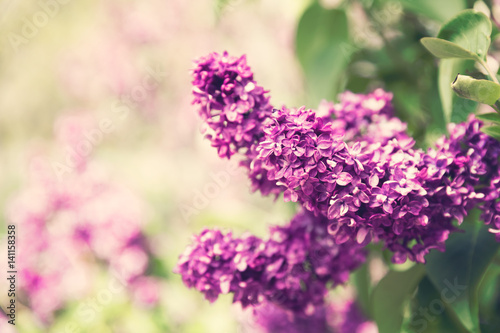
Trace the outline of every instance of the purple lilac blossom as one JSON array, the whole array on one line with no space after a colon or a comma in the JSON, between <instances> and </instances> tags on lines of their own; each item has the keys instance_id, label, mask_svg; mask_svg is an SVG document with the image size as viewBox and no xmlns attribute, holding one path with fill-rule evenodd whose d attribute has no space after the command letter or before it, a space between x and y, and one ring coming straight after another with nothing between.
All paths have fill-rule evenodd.
<instances>
[{"instance_id":1,"label":"purple lilac blossom","mask_svg":"<svg viewBox=\"0 0 500 333\"><path fill-rule=\"evenodd\" d=\"M254 162L256 154L256 148L263 135L261 127L264 120L269 117L272 110L266 90L257 84L253 78L253 73L247 64L245 55L239 58L230 56L225 51L223 54L213 53L201 58L195 62L196 67L193 71L193 91L194 97L193 104L197 105L199 114L203 121L203 132L207 131L206 137L211 141L212 146L216 147L221 158L231 158L234 154L239 153L243 156L242 165L248 169L253 191L259 190L263 195L278 194L282 191L275 183L268 181L258 161ZM254 164L250 170L250 163Z\"/></svg>"},{"instance_id":2,"label":"purple lilac blossom","mask_svg":"<svg viewBox=\"0 0 500 333\"><path fill-rule=\"evenodd\" d=\"M252 327L258 328L258 331L264 333L301 333L305 332L326 333L378 333L378 329L375 323L367 319L354 301L350 299L326 303L323 307L317 307L313 313L309 315L299 314L286 310L266 301L253 309L252 318L253 323Z\"/></svg>"},{"instance_id":3,"label":"purple lilac blossom","mask_svg":"<svg viewBox=\"0 0 500 333\"><path fill-rule=\"evenodd\" d=\"M229 158L241 149L250 149L257 142L262 135L261 128L261 122L270 114L272 107L269 103L269 97L264 96L267 92L261 87L257 85L253 78L253 73L247 64L245 55L239 58L229 56L226 52L221 55L213 53L196 61L196 67L193 71L193 93L195 97L193 103L199 105L199 113L205 123L212 131L206 136L212 141L212 145L218 149L219 156Z\"/></svg>"},{"instance_id":4,"label":"purple lilac blossom","mask_svg":"<svg viewBox=\"0 0 500 333\"><path fill-rule=\"evenodd\" d=\"M253 318L253 326L259 328L259 332L266 333L301 333L305 332L326 333L333 332L328 328L327 321L327 311L325 307L317 307L313 313L309 315L299 314L287 310L268 302L264 302L263 304L258 306L253 309L252 320Z\"/></svg>"},{"instance_id":5,"label":"purple lilac blossom","mask_svg":"<svg viewBox=\"0 0 500 333\"><path fill-rule=\"evenodd\" d=\"M450 173L454 178L446 182L446 187L440 190L446 192L451 201L461 202L464 207L479 207L482 211L481 219L490 227L490 232L496 235L496 239L500 242L500 166L499 162L500 150L500 143L495 139L481 132L482 122L471 115L466 123L460 124L451 124L449 128L450 136L449 140L444 138L437 143L437 150L452 152L454 156L453 162L448 167ZM447 214L455 213L445 206L444 209Z\"/></svg>"},{"instance_id":6,"label":"purple lilac blossom","mask_svg":"<svg viewBox=\"0 0 500 333\"><path fill-rule=\"evenodd\" d=\"M415 142L406 132L406 124L393 116L392 95L380 89L366 95L347 92L341 95L339 104L323 102L316 111L300 108L271 109L263 89L255 90L256 84L244 57L236 58L214 53L196 63L194 84L195 104L200 104L199 113L213 133L208 136L222 157L230 157L237 152L244 155L243 165L248 168L253 190L260 190L263 194L284 192L284 200L297 202L320 219L325 219L329 225L328 229L336 244L353 243L364 245L372 241L380 241L394 253L393 261L399 264L407 260L425 262L424 256L433 248L442 250L450 232L457 230L454 220L460 224L471 209L478 207L483 210L482 218L490 227L490 231L500 240L499 170L498 166L499 142L480 132L481 122L471 116L466 123L450 126L450 138L442 137L434 148L426 152L413 148ZM244 102L248 99L246 85L251 87L248 93L258 93L253 99L264 101L252 109ZM185 269L190 256L186 254L182 260ZM256 249L262 243L250 237ZM243 128L249 128L245 135L240 134Z\"/></svg>"},{"instance_id":7,"label":"purple lilac blossom","mask_svg":"<svg viewBox=\"0 0 500 333\"><path fill-rule=\"evenodd\" d=\"M268 301L297 313L312 314L317 306L322 306L328 285L338 285L346 282L350 272L359 266L365 259L365 252L354 242L347 242L341 245L336 245L326 231L326 219L315 217L309 212L301 212L288 225L271 227L269 240L265 240L249 235L238 238L233 237L230 232L224 233L218 230L205 230L195 237L193 242L180 257L175 272L181 274L184 282L189 287L193 287L202 292L209 301L214 302L220 294L234 293L233 302L240 302L243 308Z\"/></svg>"},{"instance_id":8,"label":"purple lilac blossom","mask_svg":"<svg viewBox=\"0 0 500 333\"><path fill-rule=\"evenodd\" d=\"M351 144L346 144L338 130L322 117L317 117L314 111L303 108L275 110L265 122L263 130L266 135L257 148L259 160L266 170L268 179L287 188L284 193L285 201L299 202L308 210L331 220L329 230L338 244L354 238L361 244L366 244L373 240L380 240L394 253L393 262L400 263L409 260L424 262L424 257L433 247L444 251L444 244L450 232L455 230L454 218L461 222L469 210L482 203L487 193L493 198L498 195L498 191L483 189L490 181L484 175L498 176L498 158L499 142L478 131L482 123L471 117L468 123L451 127L450 139L443 138L438 143L436 150L430 149L427 153L413 149L414 141L405 135L390 139L384 144L361 138ZM474 187L478 186L482 188L475 193ZM486 212L494 212L488 206Z\"/></svg>"},{"instance_id":9,"label":"purple lilac blossom","mask_svg":"<svg viewBox=\"0 0 500 333\"><path fill-rule=\"evenodd\" d=\"M317 117L314 111L303 108L276 110L266 122L264 128L265 138L258 146L259 154L257 158L268 171L268 178L287 188L283 195L286 201L300 202L305 208L317 215L322 215L331 220L330 232L335 236L336 243L340 244L350 239L356 239L361 244L367 244L376 235L372 230L374 221L369 219L382 214L392 214L396 201L414 191L418 194L423 192L416 183L411 181L403 184L406 171L418 162L419 156L411 156L412 139L403 138L400 143L397 139L390 140L383 148L379 143L359 141L350 146L343 141L343 137L325 118ZM396 174L400 182L390 179ZM384 184L384 177L390 182Z\"/></svg>"},{"instance_id":10,"label":"purple lilac blossom","mask_svg":"<svg viewBox=\"0 0 500 333\"><path fill-rule=\"evenodd\" d=\"M408 138L406 131L408 126L393 115L392 97L392 93L386 92L379 88L368 94L355 94L348 91L341 94L339 103L323 101L316 112L318 116L329 115L332 126L340 133L344 134L343 141L348 142L363 140L372 143L379 143L384 144L389 140L396 138Z\"/></svg>"}]
</instances>

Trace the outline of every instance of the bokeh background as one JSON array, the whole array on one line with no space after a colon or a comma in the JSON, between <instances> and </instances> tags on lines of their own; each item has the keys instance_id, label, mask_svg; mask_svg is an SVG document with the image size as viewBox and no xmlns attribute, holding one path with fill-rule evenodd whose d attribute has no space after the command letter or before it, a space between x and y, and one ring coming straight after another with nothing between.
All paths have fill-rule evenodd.
<instances>
[{"instance_id":1,"label":"bokeh background","mask_svg":"<svg viewBox=\"0 0 500 333\"><path fill-rule=\"evenodd\" d=\"M258 77L273 93L274 103L297 103L304 93L300 70L294 55L294 25L306 2L266 1L236 1L220 4L210 1L107 1L23 1L2 1L0 8L0 111L0 174L0 192L2 253L6 253L6 224L16 223L18 232L18 265L25 269L18 276L18 287L16 328L18 332L236 332L240 327L229 296L212 305L196 292L187 289L172 271L179 255L189 243L191 235L207 225L265 234L267 223L284 223L289 215L284 205L249 193L245 177L226 161L221 161L199 132L200 122L191 101L190 71L194 59L213 51L247 54ZM6 281L2 278L0 284L0 303L4 309L8 302ZM2 272L7 266L2 254ZM13 327L0 325L1 332Z\"/></svg>"},{"instance_id":2,"label":"bokeh background","mask_svg":"<svg viewBox=\"0 0 500 333\"><path fill-rule=\"evenodd\" d=\"M200 294L184 287L179 276L172 273L177 259L193 235L207 225L230 229L238 235L246 231L265 237L268 224L282 224L293 215L294 206L249 192L245 175L230 162L221 160L199 132L200 122L191 101L190 72L193 60L212 51L245 54L259 84L270 90L272 105L316 107L322 98L335 99L340 91L366 92L380 86L394 92L398 115L410 124L409 130L423 147L445 131L444 108L439 84L437 61L418 44L421 37L436 35L440 24L462 9L476 7L494 14L499 11L493 2L414 0L390 1L375 0L343 1L316 1L254 0L148 0L27 1L1 0L0 5L0 240L0 253L6 253L7 224L16 224L18 235L18 283L16 327L0 323L0 332L253 332L247 315L232 305L229 295L210 305ZM3 277L0 281L0 305L5 309L8 285ZM462 104L453 118L459 121L473 105ZM1 254L1 271L7 271L6 255ZM493 57L489 63L499 68Z\"/></svg>"}]
</instances>

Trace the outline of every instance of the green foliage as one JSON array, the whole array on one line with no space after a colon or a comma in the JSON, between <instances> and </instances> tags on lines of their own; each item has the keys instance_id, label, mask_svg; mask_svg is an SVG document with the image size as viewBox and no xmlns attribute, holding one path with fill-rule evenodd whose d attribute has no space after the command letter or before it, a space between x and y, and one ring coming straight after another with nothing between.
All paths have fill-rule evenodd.
<instances>
[{"instance_id":1,"label":"green foliage","mask_svg":"<svg viewBox=\"0 0 500 333\"><path fill-rule=\"evenodd\" d=\"M355 271L352 275L352 279L356 288L357 295L357 299L360 306L365 315L370 316L371 314L370 302L371 286L369 266L369 261L368 261Z\"/></svg>"},{"instance_id":2,"label":"green foliage","mask_svg":"<svg viewBox=\"0 0 500 333\"><path fill-rule=\"evenodd\" d=\"M443 39L430 37L426 37L421 39L421 43L435 56L439 58L445 59L450 58L458 58L475 60L478 56L454 43Z\"/></svg>"},{"instance_id":3,"label":"green foliage","mask_svg":"<svg viewBox=\"0 0 500 333\"><path fill-rule=\"evenodd\" d=\"M403 326L403 332L432 333L467 333L466 329L462 326L454 314L450 310L446 301L432 283L428 277L424 277L418 285L417 291L411 302L410 313L405 319Z\"/></svg>"},{"instance_id":4,"label":"green foliage","mask_svg":"<svg viewBox=\"0 0 500 333\"><path fill-rule=\"evenodd\" d=\"M406 8L412 11L423 15L434 20L441 22L445 22L457 13L462 10L466 9L466 0L449 0L445 1L427 0L421 0L417 1L413 0L401 0L402 5Z\"/></svg>"},{"instance_id":5,"label":"green foliage","mask_svg":"<svg viewBox=\"0 0 500 333\"><path fill-rule=\"evenodd\" d=\"M400 333L404 314L402 310L405 302L409 300L411 294L415 289L419 282L425 274L425 269L423 265L418 264L405 271L390 271L376 286L372 294L371 301L373 318L377 324L379 332L390 333Z\"/></svg>"},{"instance_id":6,"label":"green foliage","mask_svg":"<svg viewBox=\"0 0 500 333\"><path fill-rule=\"evenodd\" d=\"M309 99L309 103L316 105L322 99L327 99L331 100L335 99L340 90L340 85L342 74L346 67L350 59L349 40L347 17L345 11L341 9L325 9L318 2L313 2L306 10L300 19L297 30L295 44L296 42L296 53L305 75Z\"/></svg>"},{"instance_id":7,"label":"green foliage","mask_svg":"<svg viewBox=\"0 0 500 333\"><path fill-rule=\"evenodd\" d=\"M445 119L447 123L464 121L470 113L475 111L477 108L477 103L473 101L463 99L456 95L453 91L450 84L454 79L458 73L467 71L469 69L473 68L474 62L469 60L457 59L442 59L438 68L438 81L439 93Z\"/></svg>"},{"instance_id":8,"label":"green foliage","mask_svg":"<svg viewBox=\"0 0 500 333\"><path fill-rule=\"evenodd\" d=\"M497 253L500 245L492 234L488 232L488 227L478 221L480 213L476 211L465 221L461 228L466 232L452 234L446 243L446 252L439 252L434 250L426 256L427 262L425 266L428 277L435 287L446 300L451 309L455 312L462 324L471 332L480 332L479 325L479 315L477 295L480 283L491 262Z\"/></svg>"},{"instance_id":9,"label":"green foliage","mask_svg":"<svg viewBox=\"0 0 500 333\"><path fill-rule=\"evenodd\" d=\"M500 88L496 74L491 72L485 61L491 41L492 29L492 24L487 16L474 10L464 10L443 25L439 32L437 38L427 37L421 39L421 43L435 56L442 59L439 69L439 88L445 119L449 121L464 120L470 112L475 111L475 104L467 103L462 103L457 107L454 97L446 83L451 82L450 77L458 74L452 84L452 88L455 93L462 98L494 106L500 97ZM460 69L465 64L464 60L473 60L482 65L489 74L493 82L486 80L480 80L464 75L459 75ZM482 131L498 139L500 135L500 127L493 126ZM452 116L458 110L458 117ZM495 110L499 111L495 105Z\"/></svg>"},{"instance_id":10,"label":"green foliage","mask_svg":"<svg viewBox=\"0 0 500 333\"><path fill-rule=\"evenodd\" d=\"M481 131L498 140L500 140L500 126L491 126L489 127L485 127L481 128Z\"/></svg>"},{"instance_id":11,"label":"green foliage","mask_svg":"<svg viewBox=\"0 0 500 333\"><path fill-rule=\"evenodd\" d=\"M488 17L482 13L471 10L465 10L443 25L438 34L437 38L424 38L421 40L425 47L436 56L440 58L461 58L479 60L485 60L491 41L490 37L492 30L492 26Z\"/></svg>"},{"instance_id":12,"label":"green foliage","mask_svg":"<svg viewBox=\"0 0 500 333\"><path fill-rule=\"evenodd\" d=\"M500 326L500 316L497 315L500 313L500 304L498 301L500 298L500 267L499 262L500 258L497 254L496 262L490 266L481 284L479 292L480 322L482 333L498 333L498 329Z\"/></svg>"},{"instance_id":13,"label":"green foliage","mask_svg":"<svg viewBox=\"0 0 500 333\"><path fill-rule=\"evenodd\" d=\"M493 113L489 113L477 115L477 118L484 121L494 122L495 123L500 124L500 114L492 112Z\"/></svg>"}]
</instances>

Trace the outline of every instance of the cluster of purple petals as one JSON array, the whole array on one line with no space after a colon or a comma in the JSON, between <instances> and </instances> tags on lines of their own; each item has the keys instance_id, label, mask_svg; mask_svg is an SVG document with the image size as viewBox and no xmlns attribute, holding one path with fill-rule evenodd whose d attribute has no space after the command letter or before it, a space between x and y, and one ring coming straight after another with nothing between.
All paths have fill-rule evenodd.
<instances>
[{"instance_id":1,"label":"cluster of purple petals","mask_svg":"<svg viewBox=\"0 0 500 333\"><path fill-rule=\"evenodd\" d=\"M332 303L328 303L321 307L317 307L313 313L309 315L299 314L286 310L266 301L261 305L253 309L253 321L256 327L260 328L259 332L272 333L301 333L306 332L329 333L379 333L375 323L368 320L353 300L349 299Z\"/></svg>"},{"instance_id":2,"label":"cluster of purple petals","mask_svg":"<svg viewBox=\"0 0 500 333\"><path fill-rule=\"evenodd\" d=\"M455 218L461 223L469 210L485 202L485 197L491 198L485 214L490 215L494 225L498 219L498 211L493 209L497 204L498 191L492 178L498 177L498 150L500 146L497 141L480 132L481 122L471 117L467 123L451 127L451 137L441 139L435 150L424 151L413 149L414 141L406 135L385 138L386 143L374 142L368 135L361 133L358 139L350 144L345 143L340 130L325 118L317 116L313 110L283 108L274 111L264 124L265 138L259 143L257 159L266 170L268 179L286 188L284 195L286 201L300 202L307 210L330 219L329 230L339 245L350 239L356 239L359 244L366 244L373 240L382 240L387 248L394 252L393 262L400 263L409 260L424 262L424 257L433 247L444 251L444 243L450 232L457 228L452 224Z\"/></svg>"},{"instance_id":3,"label":"cluster of purple petals","mask_svg":"<svg viewBox=\"0 0 500 333\"><path fill-rule=\"evenodd\" d=\"M264 120L269 117L272 110L267 93L262 87L257 85L253 77L253 73L247 64L245 56L233 57L224 52L223 54L213 53L196 61L193 73L193 93L194 97L193 104L197 105L199 114L204 122L204 130L209 130L206 136L211 142L212 146L216 147L221 158L229 158L237 152L243 155L242 165L248 169L256 154L256 147L263 135L261 127ZM256 163L249 172L249 176L252 182L252 190L260 190L265 196L271 193L278 194L281 190L273 183L268 181L260 165Z\"/></svg>"},{"instance_id":4,"label":"cluster of purple petals","mask_svg":"<svg viewBox=\"0 0 500 333\"><path fill-rule=\"evenodd\" d=\"M260 329L259 332L268 333L299 333L308 332L325 333L332 332L327 325L327 312L325 307L317 307L312 315L297 314L279 307L268 302L264 302L263 304L253 309L253 316L254 326L256 326Z\"/></svg>"},{"instance_id":5,"label":"cluster of purple petals","mask_svg":"<svg viewBox=\"0 0 500 333\"><path fill-rule=\"evenodd\" d=\"M485 198L484 203L482 207L482 213L481 218L486 224L490 226L489 231L494 234L497 241L500 242L500 200L498 200L500 196L500 176L497 176L490 181L489 192Z\"/></svg>"},{"instance_id":6,"label":"cluster of purple petals","mask_svg":"<svg viewBox=\"0 0 500 333\"><path fill-rule=\"evenodd\" d=\"M346 282L351 271L359 266L365 259L365 251L353 241L338 246L327 233L325 219L316 217L306 211L298 214L288 225L271 227L269 240L265 240L249 235L239 238L233 237L231 233L224 233L218 230L204 230L201 234L194 237L194 241L180 257L175 271L181 275L185 284L202 292L209 301L215 301L219 294L234 293L234 302L239 302L244 308L250 305L254 306L266 301L297 313L312 314L317 307L323 304L328 284L337 285Z\"/></svg>"},{"instance_id":7,"label":"cluster of purple petals","mask_svg":"<svg viewBox=\"0 0 500 333\"><path fill-rule=\"evenodd\" d=\"M489 231L496 235L496 239L500 242L500 166L499 162L500 150L500 143L495 139L481 132L482 122L476 119L471 115L466 123L460 124L451 124L449 128L450 138L443 138L437 144L436 152L443 154L447 153L453 155L453 161L447 166L449 179L445 179L446 185L445 191L453 203L461 204L467 209L478 206L482 211L481 219L490 227ZM447 214L454 214L447 206L443 207Z\"/></svg>"},{"instance_id":8,"label":"cluster of purple petals","mask_svg":"<svg viewBox=\"0 0 500 333\"><path fill-rule=\"evenodd\" d=\"M313 313L323 301L326 282L341 283L360 260L358 248L372 241L380 241L394 253L393 262L400 263L410 260L423 263L425 255L432 249L442 250L450 232L457 230L455 220L460 224L471 209L480 208L485 222L500 242L500 178L499 163L500 143L479 131L483 123L471 116L466 123L449 126L450 135L437 141L436 148L425 151L414 148L414 140L406 134L407 126L393 115L392 94L379 89L365 95L348 92L340 95L340 103L322 102L316 112L303 107L272 109L264 90L256 84L244 57L238 58L213 53L197 62L194 84L195 104L199 105L199 112L211 132L208 136L222 157L229 157L238 152L243 158L242 165L248 169L253 191L258 190L265 195L283 193L285 201L299 202L307 213L301 213L286 227L274 227L268 241L249 236L237 239L217 231L204 231L180 259L177 269L188 286L195 287L213 301L221 293L233 292L235 301L247 305L268 301L296 313ZM313 244L333 253L316 258ZM350 247L355 259L344 259ZM275 242L281 233L286 241ZM289 254L294 253L299 259L295 262ZM318 234L320 241L310 242ZM315 290L316 296L308 292Z\"/></svg>"},{"instance_id":9,"label":"cluster of purple petals","mask_svg":"<svg viewBox=\"0 0 500 333\"><path fill-rule=\"evenodd\" d=\"M384 144L389 140L396 138L408 138L406 131L408 126L398 118L393 116L392 94L381 89L377 89L366 95L353 93L348 91L343 93L339 96L340 101L337 103L322 101L316 111L316 116L327 117L333 127L339 135L343 133L343 139L345 142L364 141Z\"/></svg>"}]
</instances>

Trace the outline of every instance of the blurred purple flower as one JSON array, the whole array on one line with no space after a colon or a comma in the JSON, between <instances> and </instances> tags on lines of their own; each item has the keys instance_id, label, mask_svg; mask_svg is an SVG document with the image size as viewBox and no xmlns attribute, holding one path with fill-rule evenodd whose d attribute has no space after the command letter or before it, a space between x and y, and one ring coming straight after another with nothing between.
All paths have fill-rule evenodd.
<instances>
[{"instance_id":1,"label":"blurred purple flower","mask_svg":"<svg viewBox=\"0 0 500 333\"><path fill-rule=\"evenodd\" d=\"M62 179L58 179L51 166L42 156L32 162L33 175L30 183L13 198L8 208L7 218L10 224L16 224L19 235L17 239L19 251L17 260L18 264L20 294L27 299L29 306L41 320L48 322L52 319L54 312L63 307L65 303L75 298L83 297L89 292L93 263L98 260L110 266L125 285L129 286L145 274L149 261L149 250L145 243L145 239L141 229L145 221L142 201L128 190L109 181L98 167L86 158ZM78 143L83 127L75 126L76 120L60 122L63 127L59 138L71 147Z\"/></svg>"},{"instance_id":2,"label":"blurred purple flower","mask_svg":"<svg viewBox=\"0 0 500 333\"><path fill-rule=\"evenodd\" d=\"M378 329L375 323L368 320L363 314L356 303L351 300L333 303L328 307L327 314L328 321L333 333L378 333Z\"/></svg>"},{"instance_id":3,"label":"blurred purple flower","mask_svg":"<svg viewBox=\"0 0 500 333\"><path fill-rule=\"evenodd\" d=\"M327 326L326 312L325 307L318 307L310 315L294 313L267 302L253 309L253 316L254 326L258 327L262 333L301 333L305 332L326 333L330 332Z\"/></svg>"}]
</instances>

